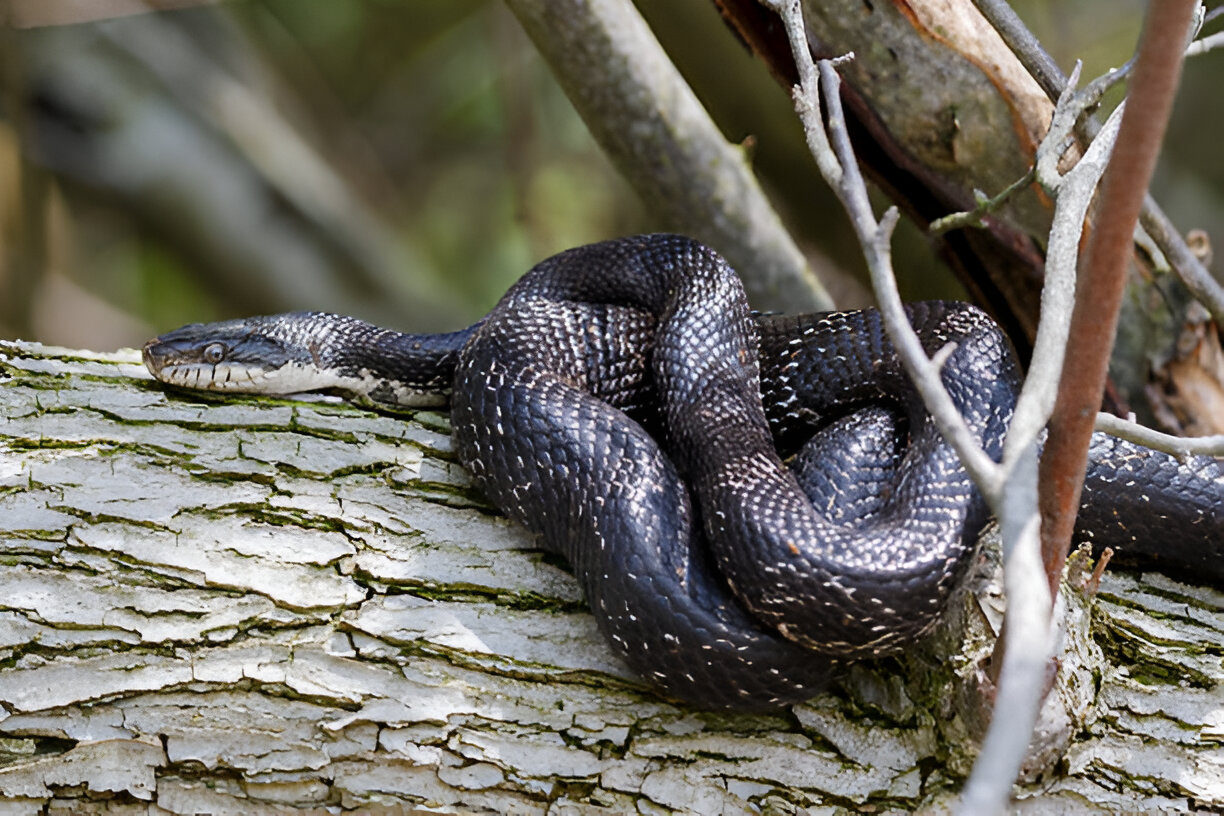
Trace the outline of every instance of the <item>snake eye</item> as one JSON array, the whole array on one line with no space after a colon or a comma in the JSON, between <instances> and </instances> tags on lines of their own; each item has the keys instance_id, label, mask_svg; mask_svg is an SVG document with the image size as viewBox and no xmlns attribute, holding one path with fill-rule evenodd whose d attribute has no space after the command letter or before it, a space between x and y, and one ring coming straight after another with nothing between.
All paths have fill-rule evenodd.
<instances>
[{"instance_id":1,"label":"snake eye","mask_svg":"<svg viewBox=\"0 0 1224 816\"><path fill-rule=\"evenodd\" d=\"M227 350L224 344L214 342L205 347L202 354L203 359L208 363L214 365L220 363L225 357Z\"/></svg>"}]
</instances>

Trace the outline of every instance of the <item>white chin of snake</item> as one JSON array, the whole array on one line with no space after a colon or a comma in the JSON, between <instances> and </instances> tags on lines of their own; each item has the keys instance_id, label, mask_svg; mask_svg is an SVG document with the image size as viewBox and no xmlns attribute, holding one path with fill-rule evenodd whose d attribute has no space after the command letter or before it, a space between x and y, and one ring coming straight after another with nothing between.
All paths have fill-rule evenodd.
<instances>
[{"instance_id":1,"label":"white chin of snake","mask_svg":"<svg viewBox=\"0 0 1224 816\"><path fill-rule=\"evenodd\" d=\"M363 369L355 376L344 376L299 363L291 362L277 368L266 369L253 366L208 365L204 364L185 365L163 370L159 376L162 381L182 387L223 392L271 395L286 395L335 389L367 399L372 403L413 407L438 407L446 404L446 396L435 391L415 389L386 379Z\"/></svg>"},{"instance_id":2,"label":"white chin of snake","mask_svg":"<svg viewBox=\"0 0 1224 816\"><path fill-rule=\"evenodd\" d=\"M270 394L291 394L342 386L340 378L298 363L289 363L276 369L268 369L251 366L232 366L222 363L216 365L196 364L183 365L163 370L159 377L162 381L181 387L237 393Z\"/></svg>"}]
</instances>

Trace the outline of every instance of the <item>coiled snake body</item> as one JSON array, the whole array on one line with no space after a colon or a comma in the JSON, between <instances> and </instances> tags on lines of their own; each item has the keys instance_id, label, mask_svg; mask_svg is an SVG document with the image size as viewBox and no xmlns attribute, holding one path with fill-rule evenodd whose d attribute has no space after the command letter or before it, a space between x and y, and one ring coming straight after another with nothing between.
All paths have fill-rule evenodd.
<instances>
[{"instance_id":1,"label":"coiled snake body","mask_svg":"<svg viewBox=\"0 0 1224 816\"><path fill-rule=\"evenodd\" d=\"M753 316L734 272L710 249L680 236L654 235L620 239L574 249L540 263L512 287L488 316L470 329L446 335L403 335L333 314L303 313L184 327L147 344L145 362L157 378L180 386L277 393L335 387L374 402L435 405L449 397L458 455L490 500L569 561L607 638L634 668L669 694L708 707L759 708L811 697L844 661L896 651L936 621L966 573L988 511L916 396L873 310L792 317ZM1079 523L1084 535L1177 570L1219 578L1224 547L1224 471L1214 458L1186 462L1098 434ZM971 306L939 302L912 305L908 313L929 354L955 343L943 370L944 384L988 452L997 457L1013 407L1019 377L1006 341L991 320Z\"/></svg>"}]
</instances>

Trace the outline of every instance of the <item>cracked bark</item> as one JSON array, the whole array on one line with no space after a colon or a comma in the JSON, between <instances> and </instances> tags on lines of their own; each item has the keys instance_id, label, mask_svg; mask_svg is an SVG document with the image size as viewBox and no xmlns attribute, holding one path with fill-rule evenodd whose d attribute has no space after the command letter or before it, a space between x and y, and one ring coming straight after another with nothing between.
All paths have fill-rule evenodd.
<instances>
[{"instance_id":1,"label":"cracked bark","mask_svg":"<svg viewBox=\"0 0 1224 816\"><path fill-rule=\"evenodd\" d=\"M909 657L858 668L831 692L778 715L707 714L668 703L642 687L604 646L569 574L533 548L527 535L489 510L454 460L442 415L387 418L334 402L206 398L166 392L149 381L133 352L110 356L0 343L0 785L0 813L75 812L272 813L332 810L530 813L800 812L802 808L936 809L950 804L972 758L976 672L996 613L989 596L966 597L960 621ZM1072 650L1087 662L1069 671L1053 705L1061 710L1017 807L1035 812L1224 809L1224 595L1152 575L1107 574L1092 610L1072 602L1069 632L1092 632Z\"/></svg>"}]
</instances>

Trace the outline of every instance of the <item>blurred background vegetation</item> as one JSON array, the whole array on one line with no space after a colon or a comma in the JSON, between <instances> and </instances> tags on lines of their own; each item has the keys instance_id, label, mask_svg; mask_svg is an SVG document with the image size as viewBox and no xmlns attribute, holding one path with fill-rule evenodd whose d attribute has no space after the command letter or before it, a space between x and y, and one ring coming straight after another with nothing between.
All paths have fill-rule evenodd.
<instances>
[{"instance_id":1,"label":"blurred background vegetation","mask_svg":"<svg viewBox=\"0 0 1224 816\"><path fill-rule=\"evenodd\" d=\"M488 309L505 288L537 260L569 246L658 228L602 155L508 10L495 0L236 0L226 3L80 24L0 29L0 335L100 350L132 345L181 323L310 307L350 313L402 329L441 330L465 325ZM755 167L791 228L844 307L869 303L852 234L808 158L789 99L723 24L710 0L640 0L637 6L730 140L749 144ZM1224 121L1224 52L1190 60L1154 192L1180 227L1224 236L1224 154L1216 140ZM1017 0L1014 5L1066 71L1080 58L1089 77L1122 63L1133 51L1144 5L1136 0ZM913 228L898 235L897 265L906 297L958 296L958 290Z\"/></svg>"}]
</instances>

